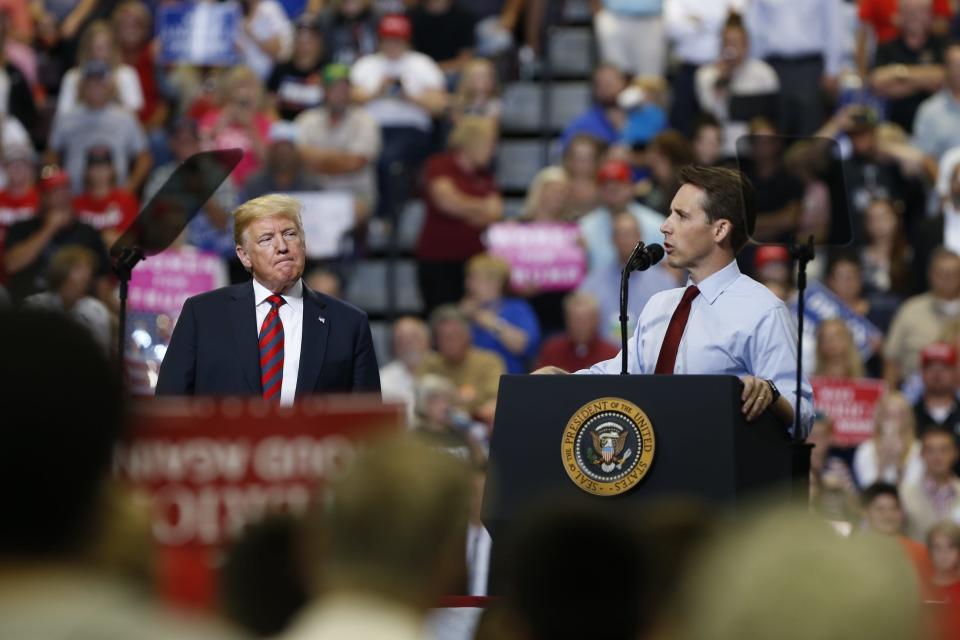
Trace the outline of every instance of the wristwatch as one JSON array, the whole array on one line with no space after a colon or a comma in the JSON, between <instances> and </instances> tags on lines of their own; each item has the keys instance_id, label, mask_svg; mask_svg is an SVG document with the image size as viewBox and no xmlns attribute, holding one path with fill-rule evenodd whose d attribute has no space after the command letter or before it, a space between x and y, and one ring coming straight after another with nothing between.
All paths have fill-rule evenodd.
<instances>
[{"instance_id":1,"label":"wristwatch","mask_svg":"<svg viewBox=\"0 0 960 640\"><path fill-rule=\"evenodd\" d=\"M773 381L767 378L765 381L769 387L772 394L772 398L771 403L776 402L780 398L781 394L779 390Z\"/></svg>"}]
</instances>

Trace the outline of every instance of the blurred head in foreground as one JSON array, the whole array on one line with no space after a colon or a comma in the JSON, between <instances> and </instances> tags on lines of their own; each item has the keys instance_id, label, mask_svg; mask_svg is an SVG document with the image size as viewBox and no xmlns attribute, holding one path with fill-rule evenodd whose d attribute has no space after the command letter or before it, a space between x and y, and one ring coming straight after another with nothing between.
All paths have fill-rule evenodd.
<instances>
[{"instance_id":1,"label":"blurred head in foreground","mask_svg":"<svg viewBox=\"0 0 960 640\"><path fill-rule=\"evenodd\" d=\"M332 500L320 518L324 541L321 586L328 596L334 593L367 595L423 612L435 605L440 596L454 592L464 581L465 542L472 485L468 466L453 457L437 454L435 449L408 436L381 441L358 455L354 465L332 486Z\"/></svg>"},{"instance_id":2,"label":"blurred head in foreground","mask_svg":"<svg viewBox=\"0 0 960 640\"><path fill-rule=\"evenodd\" d=\"M21 309L0 312L0 335L7 336L0 359L0 406L3 444L0 448L0 503L4 507L3 524L0 528L0 559L7 557L20 561L71 557L88 547L97 522L113 447L122 430L125 403L120 379L101 348L87 330L61 314Z\"/></svg>"},{"instance_id":3,"label":"blurred head in foreground","mask_svg":"<svg viewBox=\"0 0 960 640\"><path fill-rule=\"evenodd\" d=\"M844 539L834 534L827 524L804 513L781 507L745 518L722 535L707 550L687 579L683 604L685 613L679 637L688 640L757 638L843 640L871 640L920 638L920 607L916 576L894 540L873 535Z\"/></svg>"}]
</instances>

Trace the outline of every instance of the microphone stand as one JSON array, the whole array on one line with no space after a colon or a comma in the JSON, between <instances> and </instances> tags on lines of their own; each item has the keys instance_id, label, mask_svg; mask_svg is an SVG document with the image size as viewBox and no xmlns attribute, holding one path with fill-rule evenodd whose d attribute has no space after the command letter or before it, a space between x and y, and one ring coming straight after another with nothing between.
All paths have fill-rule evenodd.
<instances>
[{"instance_id":1,"label":"microphone stand","mask_svg":"<svg viewBox=\"0 0 960 640\"><path fill-rule=\"evenodd\" d=\"M644 241L639 241L627 261L621 274L620 303L620 313L619 317L621 334L622 352L622 364L621 375L628 375L628 339L627 328L629 319L628 314L628 284L630 273L634 270L635 262L645 246Z\"/></svg>"},{"instance_id":2,"label":"microphone stand","mask_svg":"<svg viewBox=\"0 0 960 640\"><path fill-rule=\"evenodd\" d=\"M145 259L143 250L138 246L123 248L117 258L113 268L119 280L119 296L120 306L118 324L118 351L117 355L121 371L124 366L126 329L127 319L127 306L128 288L133 269L140 261Z\"/></svg>"},{"instance_id":3,"label":"microphone stand","mask_svg":"<svg viewBox=\"0 0 960 640\"><path fill-rule=\"evenodd\" d=\"M798 328L797 343L796 389L795 402L794 431L793 440L798 443L804 441L800 431L802 372L802 347L804 322L805 292L807 285L807 264L814 259L814 238L811 234L803 244L798 244L795 239L791 241L789 250L792 257L797 260L797 324Z\"/></svg>"}]
</instances>

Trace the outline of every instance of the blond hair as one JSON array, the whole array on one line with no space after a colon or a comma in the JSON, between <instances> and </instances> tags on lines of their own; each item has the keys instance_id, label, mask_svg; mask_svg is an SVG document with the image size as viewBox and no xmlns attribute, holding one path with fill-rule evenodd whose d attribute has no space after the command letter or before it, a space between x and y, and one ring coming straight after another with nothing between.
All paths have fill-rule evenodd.
<instances>
[{"instance_id":1,"label":"blond hair","mask_svg":"<svg viewBox=\"0 0 960 640\"><path fill-rule=\"evenodd\" d=\"M302 208L300 202L292 197L280 194L267 194L241 204L234 212L234 240L238 246L242 245L244 232L253 222L270 217L278 216L286 218L294 223L302 237L303 231L301 212Z\"/></svg>"},{"instance_id":2,"label":"blond hair","mask_svg":"<svg viewBox=\"0 0 960 640\"><path fill-rule=\"evenodd\" d=\"M455 100L458 105L462 107L470 104L470 102L476 98L470 85L471 75L478 69L482 68L488 72L493 80L492 94L496 96L500 94L499 80L496 69L492 63L487 59L483 58L475 58L466 64L461 74L457 89Z\"/></svg>"},{"instance_id":3,"label":"blond hair","mask_svg":"<svg viewBox=\"0 0 960 640\"><path fill-rule=\"evenodd\" d=\"M510 272L510 266L505 260L489 253L482 253L473 257L467 262L466 269L467 274L478 272L490 274L499 278L502 284L505 284L509 278Z\"/></svg>"},{"instance_id":4,"label":"blond hair","mask_svg":"<svg viewBox=\"0 0 960 640\"><path fill-rule=\"evenodd\" d=\"M92 22L85 28L78 45L77 54L77 67L82 68L86 63L91 61L93 43L96 38L101 35L105 35L110 39L111 47L111 52L109 62L111 69L115 69L121 62L120 55L110 22L100 19Z\"/></svg>"},{"instance_id":5,"label":"blond hair","mask_svg":"<svg viewBox=\"0 0 960 640\"><path fill-rule=\"evenodd\" d=\"M528 190L522 211L523 217L533 217L539 208L543 190L547 183L558 182L569 183L570 179L566 170L560 166L549 166L540 170L534 178Z\"/></svg>"},{"instance_id":6,"label":"blond hair","mask_svg":"<svg viewBox=\"0 0 960 640\"><path fill-rule=\"evenodd\" d=\"M816 372L819 376L825 373L822 351L822 335L827 327L834 326L840 327L846 341L847 357L847 376L853 378L859 378L864 376L864 366L863 361L854 341L853 335L845 321L839 318L830 318L822 321L816 332L817 368Z\"/></svg>"},{"instance_id":7,"label":"blond hair","mask_svg":"<svg viewBox=\"0 0 960 640\"><path fill-rule=\"evenodd\" d=\"M259 76L248 66L241 64L231 68L218 79L218 90L220 104L224 104L228 103L238 87L242 85L249 84L253 85L256 89L257 95L256 100L256 107L259 109L263 100L263 84Z\"/></svg>"},{"instance_id":8,"label":"blond hair","mask_svg":"<svg viewBox=\"0 0 960 640\"><path fill-rule=\"evenodd\" d=\"M903 444L901 458L901 468L906 461L911 449L912 444L916 438L916 420L912 405L900 391L887 391L876 404L874 416L874 429L872 437L878 443L883 435L883 430L888 414L893 409L899 406L902 416L897 426L899 436Z\"/></svg>"},{"instance_id":9,"label":"blond hair","mask_svg":"<svg viewBox=\"0 0 960 640\"><path fill-rule=\"evenodd\" d=\"M462 150L471 146L480 140L494 140L497 135L497 127L495 119L481 116L463 116L448 135L448 147L457 150Z\"/></svg>"}]
</instances>

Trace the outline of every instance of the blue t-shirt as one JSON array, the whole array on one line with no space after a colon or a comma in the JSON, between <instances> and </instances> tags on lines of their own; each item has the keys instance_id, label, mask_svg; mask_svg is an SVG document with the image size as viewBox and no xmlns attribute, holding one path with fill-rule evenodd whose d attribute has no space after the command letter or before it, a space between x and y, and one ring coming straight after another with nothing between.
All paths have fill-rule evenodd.
<instances>
[{"instance_id":1,"label":"blue t-shirt","mask_svg":"<svg viewBox=\"0 0 960 640\"><path fill-rule=\"evenodd\" d=\"M500 301L494 310L499 318L512 325L524 331L529 337L525 352L519 356L511 353L493 333L476 325L472 326L473 343L475 347L488 349L497 353L502 357L506 365L507 373L512 374L525 373L528 369L528 362L538 353L540 338L539 322L531 306L524 299L508 298Z\"/></svg>"}]
</instances>

